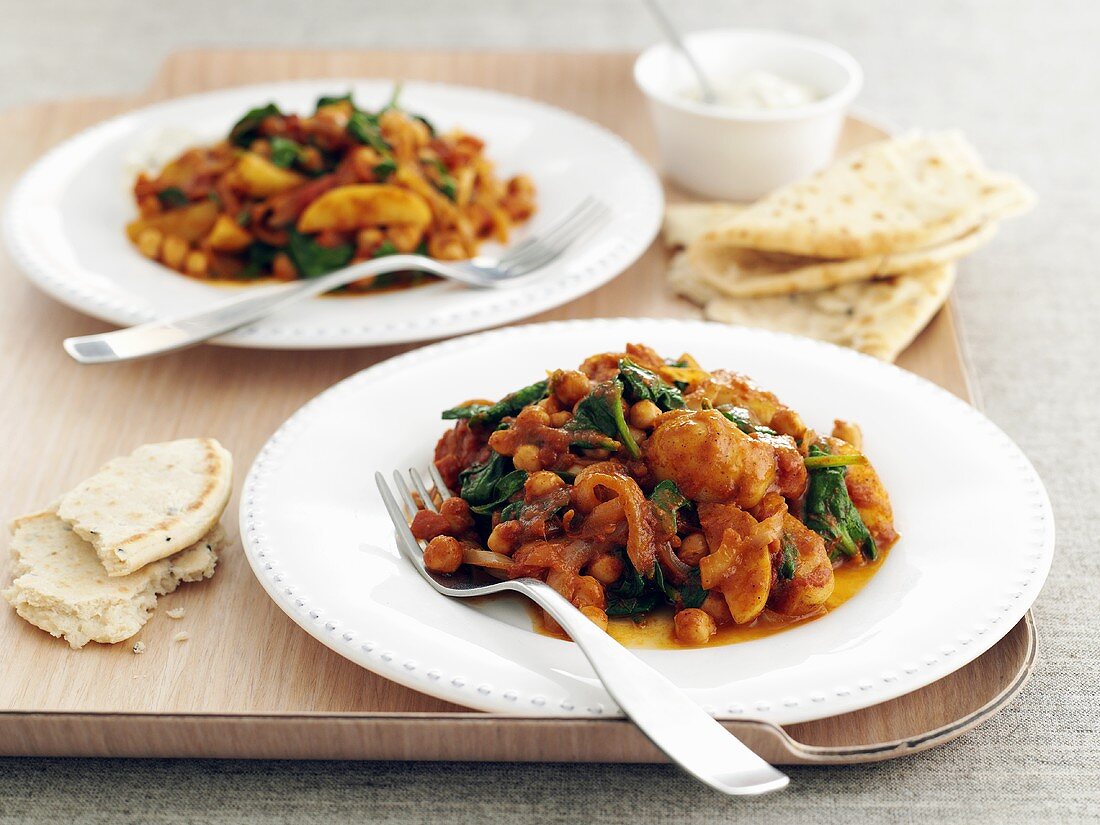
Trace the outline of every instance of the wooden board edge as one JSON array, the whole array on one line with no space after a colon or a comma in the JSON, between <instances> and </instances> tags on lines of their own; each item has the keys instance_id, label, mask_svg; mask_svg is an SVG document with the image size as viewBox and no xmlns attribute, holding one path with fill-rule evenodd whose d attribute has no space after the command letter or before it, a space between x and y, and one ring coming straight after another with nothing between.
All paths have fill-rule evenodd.
<instances>
[{"instance_id":1,"label":"wooden board edge","mask_svg":"<svg viewBox=\"0 0 1100 825\"><path fill-rule=\"evenodd\" d=\"M437 714L152 714L0 711L0 754L27 756L220 756L244 758L464 760L661 762L665 759L628 723L621 720L549 720L469 713ZM1033 670L1036 651L1035 624L1028 613L1030 652L1013 681L981 709L947 726L905 740L855 747L830 747L801 744L777 727L758 722L732 722L727 725L767 758L779 764L878 761L925 750L955 738L990 718L1017 695ZM957 343L963 386L953 391L975 399L966 342L953 296L934 321L946 325ZM150 86L139 94L114 97L80 97L64 103L109 105L124 111L172 93L161 91L158 84L175 54L164 61ZM55 102L28 102L0 112L3 117L25 117L37 109L59 105ZM566 744L549 746L536 735L551 721ZM275 743L279 748L267 752L247 745L253 729L262 731L261 743ZM182 54L247 51L218 49L196 49ZM306 726L317 734L299 745L298 740ZM503 720L517 733L494 733ZM471 740L469 755L463 755L463 740ZM479 740L489 741L488 751L478 750ZM630 51L591 53L622 56ZM427 54L431 51L408 50L407 55Z\"/></svg>"},{"instance_id":2,"label":"wooden board edge","mask_svg":"<svg viewBox=\"0 0 1100 825\"><path fill-rule=\"evenodd\" d=\"M296 713L188 714L0 711L0 756L56 756L162 758L307 759L369 760L659 763L668 761L631 723L623 719L552 719L466 712L445 713L305 714ZM900 740L849 747L812 746L798 742L778 726L758 721L727 721L722 723L757 753L774 764L850 764L883 761L917 753L948 742L993 717L1016 697L1033 672L1037 649L1036 627L1030 612L1025 617L1028 651L1014 679L980 709L943 727Z\"/></svg>"}]
</instances>

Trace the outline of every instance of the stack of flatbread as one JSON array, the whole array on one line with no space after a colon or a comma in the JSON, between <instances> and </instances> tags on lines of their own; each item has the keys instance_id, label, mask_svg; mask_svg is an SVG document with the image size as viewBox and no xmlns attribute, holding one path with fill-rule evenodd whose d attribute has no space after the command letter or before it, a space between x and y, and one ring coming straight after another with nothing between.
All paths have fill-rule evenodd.
<instances>
[{"instance_id":1,"label":"stack of flatbread","mask_svg":"<svg viewBox=\"0 0 1100 825\"><path fill-rule=\"evenodd\" d=\"M78 648L90 641L113 643L132 637L146 623L160 596L173 591L182 583L211 577L226 536L219 522L231 493L232 457L216 440L195 438L142 446L130 455L114 459L45 510L16 519L12 524L13 581L3 594L23 619Z\"/></svg>"},{"instance_id":2,"label":"stack of flatbread","mask_svg":"<svg viewBox=\"0 0 1100 825\"><path fill-rule=\"evenodd\" d=\"M957 133L912 134L867 145L811 177L786 187L747 207L728 204L687 204L668 207L664 233L669 246L685 248L672 259L669 278L676 291L704 306L707 317L717 321L763 327L816 337L892 361L916 336L946 300L955 279L955 261L990 240L1000 220L1027 210L1034 200L1030 190L1015 178L986 170L975 150Z\"/></svg>"}]
</instances>

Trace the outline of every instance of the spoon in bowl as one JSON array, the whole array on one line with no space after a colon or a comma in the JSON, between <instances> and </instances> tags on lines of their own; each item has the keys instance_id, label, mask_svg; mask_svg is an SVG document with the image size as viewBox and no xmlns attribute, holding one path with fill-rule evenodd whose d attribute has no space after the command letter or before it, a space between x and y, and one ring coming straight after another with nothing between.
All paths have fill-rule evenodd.
<instances>
[{"instance_id":1,"label":"spoon in bowl","mask_svg":"<svg viewBox=\"0 0 1100 825\"><path fill-rule=\"evenodd\" d=\"M703 102L712 105L717 103L717 97L713 87L692 54L687 48L678 30L665 13L658 0L644 0L647 6L655 19L664 32L666 37L670 43L684 58L696 76L702 95Z\"/></svg>"}]
</instances>

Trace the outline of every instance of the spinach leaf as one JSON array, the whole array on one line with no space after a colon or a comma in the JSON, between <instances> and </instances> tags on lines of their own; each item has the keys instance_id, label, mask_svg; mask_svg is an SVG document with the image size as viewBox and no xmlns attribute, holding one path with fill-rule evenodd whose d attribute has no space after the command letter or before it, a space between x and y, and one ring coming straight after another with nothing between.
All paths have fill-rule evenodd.
<instances>
[{"instance_id":1,"label":"spinach leaf","mask_svg":"<svg viewBox=\"0 0 1100 825\"><path fill-rule=\"evenodd\" d=\"M677 514L682 507L689 505L689 501L680 491L677 485L672 480L666 480L658 483L648 498L653 505L655 513L662 524L663 530L667 536L675 535L677 531Z\"/></svg>"},{"instance_id":2,"label":"spinach leaf","mask_svg":"<svg viewBox=\"0 0 1100 825\"><path fill-rule=\"evenodd\" d=\"M624 358L619 361L619 378L624 386L624 394L628 401L635 403L642 400L648 400L654 403L663 411L681 408L685 405L682 393L679 389L665 382L656 374Z\"/></svg>"},{"instance_id":3,"label":"spinach leaf","mask_svg":"<svg viewBox=\"0 0 1100 825\"><path fill-rule=\"evenodd\" d=\"M472 506L487 504L495 499L497 483L512 470L511 460L493 451L485 462L470 466L459 474L460 488L460 496Z\"/></svg>"},{"instance_id":4,"label":"spinach leaf","mask_svg":"<svg viewBox=\"0 0 1100 825\"><path fill-rule=\"evenodd\" d=\"M323 96L318 99L315 108L315 112L323 107L345 102L350 103L354 109L355 105L350 91L342 96Z\"/></svg>"},{"instance_id":5,"label":"spinach leaf","mask_svg":"<svg viewBox=\"0 0 1100 825\"><path fill-rule=\"evenodd\" d=\"M380 182L384 182L397 171L397 163L391 158L384 158L381 162L375 165L372 170L374 174Z\"/></svg>"},{"instance_id":6,"label":"spinach leaf","mask_svg":"<svg viewBox=\"0 0 1100 825\"><path fill-rule=\"evenodd\" d=\"M414 119L419 121L425 125L429 132L430 136L434 138L437 133L433 124L426 118L420 115L414 114L409 115Z\"/></svg>"},{"instance_id":7,"label":"spinach leaf","mask_svg":"<svg viewBox=\"0 0 1100 825\"><path fill-rule=\"evenodd\" d=\"M501 513L501 521L518 520L520 516L525 503L522 499L506 504Z\"/></svg>"},{"instance_id":8,"label":"spinach leaf","mask_svg":"<svg viewBox=\"0 0 1100 825\"><path fill-rule=\"evenodd\" d=\"M169 187L157 193L156 197L163 207L170 208L184 206L190 202L183 190L178 187Z\"/></svg>"},{"instance_id":9,"label":"spinach leaf","mask_svg":"<svg viewBox=\"0 0 1100 825\"><path fill-rule=\"evenodd\" d=\"M684 358L676 360L666 358L665 361L666 366L681 368L686 368L690 366L689 362ZM677 389L683 392L688 388L689 384L683 381L675 381L674 383Z\"/></svg>"},{"instance_id":10,"label":"spinach leaf","mask_svg":"<svg viewBox=\"0 0 1100 825\"><path fill-rule=\"evenodd\" d=\"M652 578L646 579L628 563L624 563L624 574L617 583L606 590L608 616L635 616L647 613L664 604L675 605L679 604L683 607L700 607L709 593L701 587L698 570L693 570L688 579L681 587L675 587L667 582L661 564L655 564Z\"/></svg>"},{"instance_id":11,"label":"spinach leaf","mask_svg":"<svg viewBox=\"0 0 1100 825\"><path fill-rule=\"evenodd\" d=\"M280 250L276 247L261 241L253 241L248 248L247 256L248 262L240 274L240 278L254 278L264 275L271 269L275 256Z\"/></svg>"},{"instance_id":12,"label":"spinach leaf","mask_svg":"<svg viewBox=\"0 0 1100 825\"><path fill-rule=\"evenodd\" d=\"M606 590L607 604L606 612L608 616L631 616L648 613L667 599L664 590L656 585L652 580L647 580L629 563L625 563L623 576L617 584ZM659 570L659 565L655 566Z\"/></svg>"},{"instance_id":13,"label":"spinach leaf","mask_svg":"<svg viewBox=\"0 0 1100 825\"><path fill-rule=\"evenodd\" d=\"M290 168L299 158L303 147L298 143L285 137L275 136L270 139L271 151L270 159L273 164L281 168Z\"/></svg>"},{"instance_id":14,"label":"spinach leaf","mask_svg":"<svg viewBox=\"0 0 1100 825\"><path fill-rule=\"evenodd\" d=\"M391 255L398 254L398 250L395 245L388 239L382 242L374 251L371 256L373 258L379 258Z\"/></svg>"},{"instance_id":15,"label":"spinach leaf","mask_svg":"<svg viewBox=\"0 0 1100 825\"><path fill-rule=\"evenodd\" d=\"M770 435L779 435L776 431L768 427L752 423L751 419L751 415L747 409L727 404L716 407L719 412L738 427L742 432L747 434L760 433Z\"/></svg>"},{"instance_id":16,"label":"spinach leaf","mask_svg":"<svg viewBox=\"0 0 1100 825\"><path fill-rule=\"evenodd\" d=\"M694 567L689 574L686 582L680 586L679 591L680 602L684 608L700 608L705 601L709 592L702 587L699 570Z\"/></svg>"},{"instance_id":17,"label":"spinach leaf","mask_svg":"<svg viewBox=\"0 0 1100 825\"><path fill-rule=\"evenodd\" d=\"M392 148L383 138L377 116L356 109L349 120L347 127L348 133L357 141L374 149L385 157L390 157L392 153Z\"/></svg>"},{"instance_id":18,"label":"spinach leaf","mask_svg":"<svg viewBox=\"0 0 1100 825\"><path fill-rule=\"evenodd\" d=\"M404 273L398 272L382 273L374 277L372 281L365 288L372 291L386 289L404 283Z\"/></svg>"},{"instance_id":19,"label":"spinach leaf","mask_svg":"<svg viewBox=\"0 0 1100 825\"><path fill-rule=\"evenodd\" d=\"M403 87L403 83L399 82L394 85L389 101L383 106L379 113L392 109L400 109L398 103Z\"/></svg>"},{"instance_id":20,"label":"spinach leaf","mask_svg":"<svg viewBox=\"0 0 1100 825\"><path fill-rule=\"evenodd\" d=\"M473 404L459 406L443 411L441 417L445 420L468 419L472 425L489 426L496 426L504 417L517 415L524 407L541 400L548 395L548 382L543 380L508 394L493 405Z\"/></svg>"},{"instance_id":21,"label":"spinach leaf","mask_svg":"<svg viewBox=\"0 0 1100 825\"><path fill-rule=\"evenodd\" d=\"M317 277L346 266L350 261L354 253L353 244L347 243L332 247L321 246L314 239L291 228L289 232L289 239L287 251L301 276L307 278Z\"/></svg>"},{"instance_id":22,"label":"spinach leaf","mask_svg":"<svg viewBox=\"0 0 1100 825\"><path fill-rule=\"evenodd\" d=\"M235 219L237 224L242 227L248 227L251 222L251 211L247 207L241 209L237 214Z\"/></svg>"},{"instance_id":23,"label":"spinach leaf","mask_svg":"<svg viewBox=\"0 0 1100 825\"><path fill-rule=\"evenodd\" d=\"M794 542L787 533L783 533L781 540L781 561L777 571L778 577L787 580L792 580L795 574L798 557L798 553L797 548Z\"/></svg>"},{"instance_id":24,"label":"spinach leaf","mask_svg":"<svg viewBox=\"0 0 1100 825\"><path fill-rule=\"evenodd\" d=\"M457 197L457 182L450 172L447 166L440 160L435 158L424 161L430 166L435 169L438 175L438 181L432 180L433 185L451 201L455 201Z\"/></svg>"},{"instance_id":25,"label":"spinach leaf","mask_svg":"<svg viewBox=\"0 0 1100 825\"><path fill-rule=\"evenodd\" d=\"M251 109L234 124L229 134L229 141L238 147L247 148L259 134L259 130L263 120L267 117L275 117L282 116L281 110L273 103L269 103L264 106Z\"/></svg>"},{"instance_id":26,"label":"spinach leaf","mask_svg":"<svg viewBox=\"0 0 1100 825\"><path fill-rule=\"evenodd\" d=\"M574 432L594 431L615 438L634 459L640 457L640 450L631 433L625 420L622 401L623 387L619 380L613 379L596 385L585 398L580 401L575 410L573 418L565 425L565 429Z\"/></svg>"},{"instance_id":27,"label":"spinach leaf","mask_svg":"<svg viewBox=\"0 0 1100 825\"><path fill-rule=\"evenodd\" d=\"M495 481L493 497L491 501L482 504L471 506L471 511L479 515L490 515L495 510L500 508L507 503L512 496L522 491L528 476L528 472L521 470L514 470ZM523 504L522 501L514 503Z\"/></svg>"},{"instance_id":28,"label":"spinach leaf","mask_svg":"<svg viewBox=\"0 0 1100 825\"><path fill-rule=\"evenodd\" d=\"M805 502L805 524L823 537L831 560L835 561L862 553L867 560L873 561L877 556L877 547L848 493L845 482L847 470L845 466L809 468L809 479ZM831 455L827 449L816 444L809 447L808 458Z\"/></svg>"}]
</instances>

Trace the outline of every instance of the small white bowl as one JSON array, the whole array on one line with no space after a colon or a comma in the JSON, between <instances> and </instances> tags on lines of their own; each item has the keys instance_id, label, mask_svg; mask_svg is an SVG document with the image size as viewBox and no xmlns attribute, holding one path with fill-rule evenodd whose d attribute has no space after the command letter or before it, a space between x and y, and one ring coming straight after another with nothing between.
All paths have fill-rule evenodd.
<instances>
[{"instance_id":1,"label":"small white bowl","mask_svg":"<svg viewBox=\"0 0 1100 825\"><path fill-rule=\"evenodd\" d=\"M742 29L721 29L688 34L684 42L706 75L719 90L752 71L764 71L815 90L821 97L804 106L757 111L741 111L691 98L699 87L684 58L665 42L651 47L640 55L634 66L635 82L648 98L665 171L672 180L702 195L719 199L752 200L821 168L832 159L847 109L862 88L863 73L857 61L846 52L826 42L779 32Z\"/></svg>"}]
</instances>

